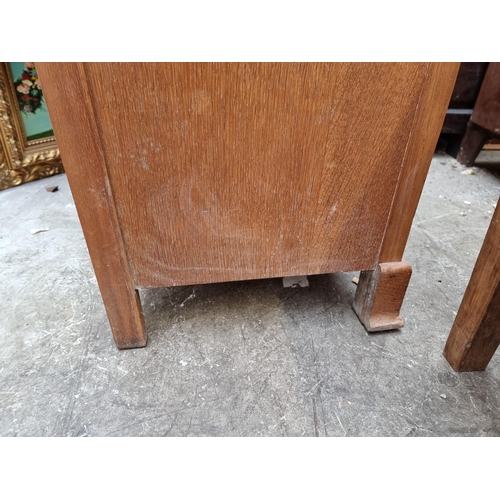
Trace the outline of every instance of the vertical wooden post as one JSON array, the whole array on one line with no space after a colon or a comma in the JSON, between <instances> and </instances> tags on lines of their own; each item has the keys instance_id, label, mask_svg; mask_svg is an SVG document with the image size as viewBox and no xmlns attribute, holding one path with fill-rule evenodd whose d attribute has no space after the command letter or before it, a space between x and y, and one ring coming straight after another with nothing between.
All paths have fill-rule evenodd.
<instances>
[{"instance_id":1,"label":"vertical wooden post","mask_svg":"<svg viewBox=\"0 0 500 500\"><path fill-rule=\"evenodd\" d=\"M455 371L469 371L484 370L488 364L500 343L500 203L495 211L459 309L444 349L444 355Z\"/></svg>"},{"instance_id":2,"label":"vertical wooden post","mask_svg":"<svg viewBox=\"0 0 500 500\"><path fill-rule=\"evenodd\" d=\"M51 117L58 143L61 147L63 163L66 171L101 293L116 344L120 349L146 346L147 341L141 305L138 292L135 288L124 245L111 187L108 178L105 155L102 150L99 134L92 115L92 104L88 91L83 66L77 63L37 63L37 68L44 87L44 93L50 108ZM71 106L71 114L74 118L71 129L64 126L68 121L68 106Z\"/></svg>"}]
</instances>

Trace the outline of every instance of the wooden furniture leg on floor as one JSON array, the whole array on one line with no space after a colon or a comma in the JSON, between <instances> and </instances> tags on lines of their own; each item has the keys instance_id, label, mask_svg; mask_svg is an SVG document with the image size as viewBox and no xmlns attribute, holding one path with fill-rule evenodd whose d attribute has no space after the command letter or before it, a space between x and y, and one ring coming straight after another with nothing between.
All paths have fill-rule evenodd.
<instances>
[{"instance_id":1,"label":"wooden furniture leg on floor","mask_svg":"<svg viewBox=\"0 0 500 500\"><path fill-rule=\"evenodd\" d=\"M373 269L361 273L353 305L356 314L368 332L378 332L401 328L404 324L400 311L412 271L410 264L403 259L404 251L416 210L438 139L455 79L447 71L453 71L455 76L458 69L457 64L455 68L433 67L429 76L436 79L436 84L426 87L421 97L419 110L414 123L414 140L410 141L404 161L399 185L394 198L391 212L382 244L377 266Z\"/></svg>"},{"instance_id":2,"label":"wooden furniture leg on floor","mask_svg":"<svg viewBox=\"0 0 500 500\"><path fill-rule=\"evenodd\" d=\"M485 129L477 125L470 121L467 126L465 134L460 144L459 152L456 160L468 167L472 167L474 164L477 157L488 140L494 137L492 134Z\"/></svg>"},{"instance_id":3,"label":"wooden furniture leg on floor","mask_svg":"<svg viewBox=\"0 0 500 500\"><path fill-rule=\"evenodd\" d=\"M473 166L476 159L484 145L490 139L500 139L500 63L495 63L491 62L488 66L465 134L460 145L457 160L468 167Z\"/></svg>"},{"instance_id":4,"label":"wooden furniture leg on floor","mask_svg":"<svg viewBox=\"0 0 500 500\"><path fill-rule=\"evenodd\" d=\"M402 327L399 311L412 269L402 259L413 218L460 64L442 63L37 63L53 125L117 347L122 348L145 346L146 336L138 293L139 289L363 270L354 308L369 331Z\"/></svg>"},{"instance_id":5,"label":"wooden furniture leg on floor","mask_svg":"<svg viewBox=\"0 0 500 500\"><path fill-rule=\"evenodd\" d=\"M498 203L481 249L474 269L444 349L444 355L455 371L478 371L486 368L500 343L500 203Z\"/></svg>"}]
</instances>

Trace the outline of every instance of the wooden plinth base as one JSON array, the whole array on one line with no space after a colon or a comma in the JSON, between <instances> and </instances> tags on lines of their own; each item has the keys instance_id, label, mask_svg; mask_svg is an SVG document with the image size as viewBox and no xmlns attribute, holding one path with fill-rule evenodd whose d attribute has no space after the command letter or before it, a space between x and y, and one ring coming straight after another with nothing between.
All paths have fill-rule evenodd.
<instances>
[{"instance_id":1,"label":"wooden plinth base","mask_svg":"<svg viewBox=\"0 0 500 500\"><path fill-rule=\"evenodd\" d=\"M403 326L404 322L399 313L412 272L411 266L404 261L379 264L375 270L361 272L353 307L360 320L368 332L373 332L397 329Z\"/></svg>"}]
</instances>

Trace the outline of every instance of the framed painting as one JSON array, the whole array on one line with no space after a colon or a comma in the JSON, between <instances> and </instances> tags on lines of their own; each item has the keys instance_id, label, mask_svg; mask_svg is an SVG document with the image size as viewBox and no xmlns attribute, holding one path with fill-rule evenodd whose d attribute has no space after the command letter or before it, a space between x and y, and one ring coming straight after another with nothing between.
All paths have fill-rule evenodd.
<instances>
[{"instance_id":1,"label":"framed painting","mask_svg":"<svg viewBox=\"0 0 500 500\"><path fill-rule=\"evenodd\" d=\"M64 172L57 143L53 132L42 89L34 63L26 62L0 62L0 190L15 186L26 182Z\"/></svg>"}]
</instances>

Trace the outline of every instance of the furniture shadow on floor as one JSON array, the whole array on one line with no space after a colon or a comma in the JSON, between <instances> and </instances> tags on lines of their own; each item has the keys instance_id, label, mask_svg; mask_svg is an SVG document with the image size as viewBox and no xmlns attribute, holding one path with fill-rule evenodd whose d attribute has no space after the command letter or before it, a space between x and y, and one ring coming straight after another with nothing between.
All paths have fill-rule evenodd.
<instances>
[{"instance_id":1,"label":"furniture shadow on floor","mask_svg":"<svg viewBox=\"0 0 500 500\"><path fill-rule=\"evenodd\" d=\"M352 308L356 287L352 280L359 272L340 273L309 276L309 287L284 288L281 278L253 280L165 288L145 289L140 292L150 344L177 334L208 335L234 336L239 336L242 329L254 332L264 331L277 325L287 325L291 322L299 329L307 329L318 321L331 323L331 328L349 329L353 333L362 334L366 331L359 323Z\"/></svg>"}]
</instances>

